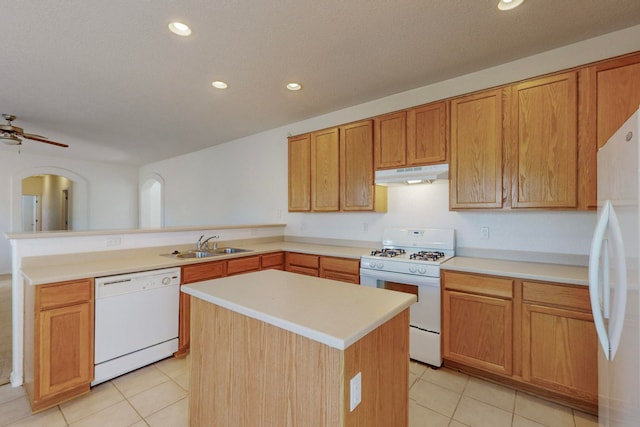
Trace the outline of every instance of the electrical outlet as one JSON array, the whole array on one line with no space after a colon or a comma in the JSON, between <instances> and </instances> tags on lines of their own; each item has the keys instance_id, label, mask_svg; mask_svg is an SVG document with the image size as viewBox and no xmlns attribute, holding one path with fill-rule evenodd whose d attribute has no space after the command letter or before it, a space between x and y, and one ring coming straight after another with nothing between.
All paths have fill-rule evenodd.
<instances>
[{"instance_id":1,"label":"electrical outlet","mask_svg":"<svg viewBox=\"0 0 640 427\"><path fill-rule=\"evenodd\" d=\"M480 238L483 239L489 239L489 227L481 227L480 232Z\"/></svg>"},{"instance_id":2,"label":"electrical outlet","mask_svg":"<svg viewBox=\"0 0 640 427\"><path fill-rule=\"evenodd\" d=\"M361 400L362 387L361 372L358 372L350 381L350 410L351 412L360 404Z\"/></svg>"},{"instance_id":3,"label":"electrical outlet","mask_svg":"<svg viewBox=\"0 0 640 427\"><path fill-rule=\"evenodd\" d=\"M122 245L121 244L121 238L119 237L108 237L106 243L107 247L118 246Z\"/></svg>"}]
</instances>

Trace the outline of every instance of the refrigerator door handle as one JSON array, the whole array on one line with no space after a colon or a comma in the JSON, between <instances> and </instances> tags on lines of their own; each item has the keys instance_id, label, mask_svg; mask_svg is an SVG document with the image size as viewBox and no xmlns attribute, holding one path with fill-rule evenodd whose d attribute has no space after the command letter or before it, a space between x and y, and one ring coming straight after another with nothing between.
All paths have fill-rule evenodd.
<instances>
[{"instance_id":1,"label":"refrigerator door handle","mask_svg":"<svg viewBox=\"0 0 640 427\"><path fill-rule=\"evenodd\" d=\"M614 298L611 309L611 317L609 323L609 341L610 349L609 360L613 360L619 346L625 318L627 291L627 280L626 257L620 225L614 209L610 204L609 222L610 236L613 245L616 276L616 282L614 285Z\"/></svg>"},{"instance_id":2,"label":"refrigerator door handle","mask_svg":"<svg viewBox=\"0 0 640 427\"><path fill-rule=\"evenodd\" d=\"M609 349L610 347L608 334L604 322L603 314L601 308L599 291L600 283L599 279L600 273L599 269L601 253L609 221L611 203L607 199L602 208L601 213L595 228L592 240L589 259L589 288L592 311L597 334L600 343L604 351L605 356L609 361ZM609 271L603 271L603 275L608 275ZM609 292L608 288L604 290L603 294ZM604 282L608 283L608 279Z\"/></svg>"}]
</instances>

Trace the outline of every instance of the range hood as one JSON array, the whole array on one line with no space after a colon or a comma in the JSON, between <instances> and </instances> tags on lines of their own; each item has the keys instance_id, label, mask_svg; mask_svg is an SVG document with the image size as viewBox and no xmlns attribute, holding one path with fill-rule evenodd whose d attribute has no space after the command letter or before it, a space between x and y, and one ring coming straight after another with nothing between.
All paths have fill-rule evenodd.
<instances>
[{"instance_id":1,"label":"range hood","mask_svg":"<svg viewBox=\"0 0 640 427\"><path fill-rule=\"evenodd\" d=\"M389 185L394 185L409 184L427 182L432 182L438 179L448 179L448 164L437 164L439 165L419 166L395 169L379 170L375 172L375 184L384 186Z\"/></svg>"}]
</instances>

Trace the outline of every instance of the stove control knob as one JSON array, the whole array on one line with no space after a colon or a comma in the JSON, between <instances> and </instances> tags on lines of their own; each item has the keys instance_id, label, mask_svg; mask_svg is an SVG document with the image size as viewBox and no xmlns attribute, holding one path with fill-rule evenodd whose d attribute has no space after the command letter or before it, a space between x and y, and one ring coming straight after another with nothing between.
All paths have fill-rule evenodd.
<instances>
[{"instance_id":1,"label":"stove control knob","mask_svg":"<svg viewBox=\"0 0 640 427\"><path fill-rule=\"evenodd\" d=\"M374 261L370 261L369 260L368 265L371 268L375 268L376 266L376 262Z\"/></svg>"},{"instance_id":2,"label":"stove control knob","mask_svg":"<svg viewBox=\"0 0 640 427\"><path fill-rule=\"evenodd\" d=\"M415 273L417 271L417 267L415 265L411 265L409 266L409 270L411 273Z\"/></svg>"},{"instance_id":3,"label":"stove control knob","mask_svg":"<svg viewBox=\"0 0 640 427\"><path fill-rule=\"evenodd\" d=\"M424 267L420 267L418 270L419 273L422 274L426 274L426 268Z\"/></svg>"},{"instance_id":4,"label":"stove control knob","mask_svg":"<svg viewBox=\"0 0 640 427\"><path fill-rule=\"evenodd\" d=\"M378 262L376 266L378 269L382 269L384 266L385 265L381 262Z\"/></svg>"}]
</instances>

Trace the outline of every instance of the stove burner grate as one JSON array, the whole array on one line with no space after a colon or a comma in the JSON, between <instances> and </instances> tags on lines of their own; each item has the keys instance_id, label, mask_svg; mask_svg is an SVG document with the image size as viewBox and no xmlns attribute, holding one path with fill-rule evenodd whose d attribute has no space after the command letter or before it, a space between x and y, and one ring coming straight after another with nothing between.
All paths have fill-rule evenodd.
<instances>
[{"instance_id":1,"label":"stove burner grate","mask_svg":"<svg viewBox=\"0 0 640 427\"><path fill-rule=\"evenodd\" d=\"M403 249L399 248L384 248L380 250L375 250L371 251L371 256L382 257L393 257L404 254L407 252Z\"/></svg>"},{"instance_id":2,"label":"stove burner grate","mask_svg":"<svg viewBox=\"0 0 640 427\"><path fill-rule=\"evenodd\" d=\"M410 259L414 260L429 261L435 261L445 256L444 252L436 251L418 251L420 252L410 254Z\"/></svg>"}]
</instances>

